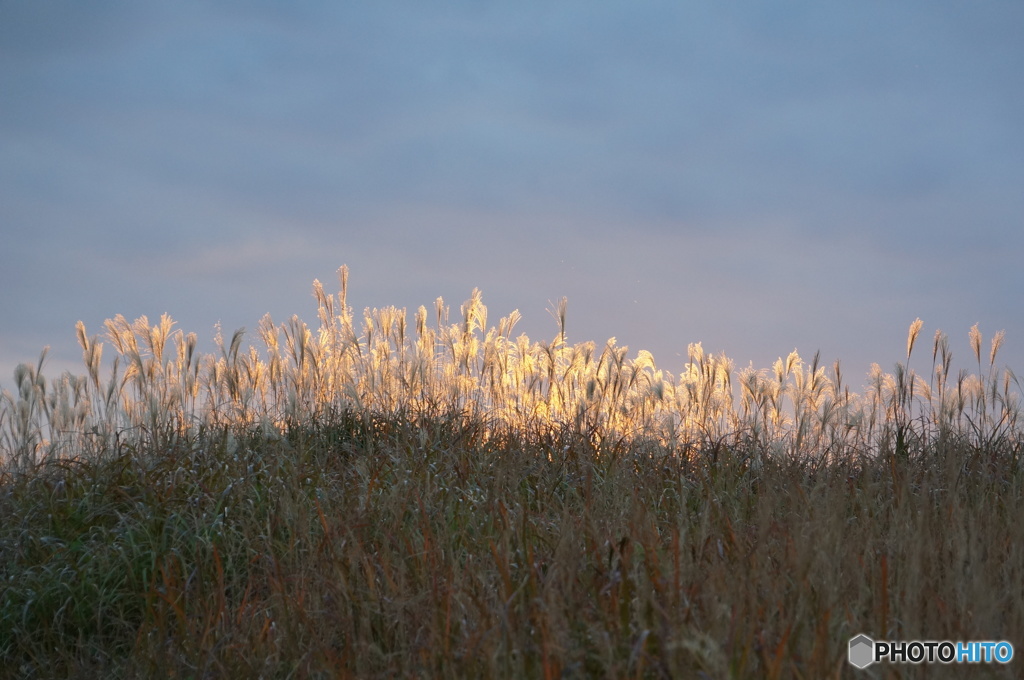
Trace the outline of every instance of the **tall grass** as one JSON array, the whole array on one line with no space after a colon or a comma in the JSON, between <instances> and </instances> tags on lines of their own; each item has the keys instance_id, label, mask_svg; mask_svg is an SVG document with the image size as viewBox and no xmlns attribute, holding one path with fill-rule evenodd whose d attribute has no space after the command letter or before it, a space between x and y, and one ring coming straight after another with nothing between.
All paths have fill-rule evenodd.
<instances>
[{"instance_id":1,"label":"tall grass","mask_svg":"<svg viewBox=\"0 0 1024 680\"><path fill-rule=\"evenodd\" d=\"M1019 430L1019 381L1009 368L997 369L995 359L1004 334L995 335L985 362L977 325L969 334L978 369L951 374L952 359L945 334L935 333L931 376L923 377L907 367L922 322L912 324L907 342L907 364L899 363L890 375L874 365L864 394L851 393L838 364L821 366L817 354L807 363L795 351L768 369L736 369L728 357L705 353L699 342L688 347L688 362L678 376L657 367L651 353L642 350L632 357L612 339L600 347L591 342L568 344L565 332L565 300L554 311L560 327L554 340L537 342L512 333L520 315L515 311L491 327L478 289L461 307L461 319L450 324L449 309L439 297L432 313L420 306L410 329L404 308L365 309L359 324L347 302L347 269L341 268L341 292L330 296L316 280L313 289L319 308L319 328L312 329L296 317L278 325L267 315L257 325L262 348L244 347L245 329L234 332L229 342L217 334L217 354L197 355L195 334L175 330L168 315L151 325L145 316L130 322L120 315L106 322L106 338L117 354L107 372L102 365L104 344L77 325L87 376L63 375L49 382L42 375L43 356L36 366L21 364L15 374L15 394L4 392L0 414L0 451L17 467L109 448L115 441L171 445L212 427L279 433L344 412L455 414L486 421L489 431L544 432L568 427L599 442L642 439L688 453L740 442L755 456L784 454L829 459L889 450L908 455L935 438L958 437L978 446Z\"/></svg>"},{"instance_id":2,"label":"tall grass","mask_svg":"<svg viewBox=\"0 0 1024 680\"><path fill-rule=\"evenodd\" d=\"M455 322L442 299L412 316L394 308L366 310L358 322L347 302L348 271L342 267L337 296L314 282L320 324L314 330L295 317L279 325L266 316L256 328L262 347L245 346L244 331L218 338L215 354L198 354L196 336L176 330L170 318L107 321L105 344L78 325L86 375L44 379L42 362L17 367L14 393L3 393L0 417L0 676L152 675L302 677L838 677L848 674L845 642L859 632L890 639L1019 639L1024 632L1024 541L1019 384L1012 371L996 367L1002 332L984 353L978 327L969 332L975 368L954 373L947 337L935 333L928 376L909 368L923 324L911 324L904 361L887 374L874 365L863 393L852 392L838 362L827 367L793 353L766 369L735 369L730 360L692 345L679 376L658 368L649 352L567 341L565 300L552 310L558 331L550 342L515 335L516 311L491 326L478 290L463 305ZM1015 665L980 669L997 677L1015 677ZM921 667L899 669L907 674L944 671Z\"/></svg>"}]
</instances>

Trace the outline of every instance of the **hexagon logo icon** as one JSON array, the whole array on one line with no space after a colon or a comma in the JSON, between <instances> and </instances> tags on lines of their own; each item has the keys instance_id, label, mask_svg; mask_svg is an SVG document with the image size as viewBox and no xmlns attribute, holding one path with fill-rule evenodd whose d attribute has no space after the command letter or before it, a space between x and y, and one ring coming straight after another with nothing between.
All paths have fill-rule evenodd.
<instances>
[{"instance_id":1,"label":"hexagon logo icon","mask_svg":"<svg viewBox=\"0 0 1024 680\"><path fill-rule=\"evenodd\" d=\"M849 640L848 660L850 664L860 669L862 669L873 663L873 655L874 641L863 633Z\"/></svg>"}]
</instances>

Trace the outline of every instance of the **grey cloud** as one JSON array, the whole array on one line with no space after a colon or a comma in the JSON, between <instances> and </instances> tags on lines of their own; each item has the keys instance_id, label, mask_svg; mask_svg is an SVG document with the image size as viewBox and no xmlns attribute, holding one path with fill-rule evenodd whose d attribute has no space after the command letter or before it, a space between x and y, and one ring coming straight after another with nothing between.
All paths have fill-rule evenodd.
<instances>
[{"instance_id":1,"label":"grey cloud","mask_svg":"<svg viewBox=\"0 0 1024 680\"><path fill-rule=\"evenodd\" d=\"M622 335L621 324L681 336L683 324L645 321L659 304L690 296L705 326L774 285L817 309L828 294L860 307L847 281L821 283L819 295L771 266L799 261L786 250L803 244L820 257L833 253L844 278L863 265L866 297L889 299L887 285L909 287L884 322L955 286L936 273L995 254L1007 261L1021 252L1024 92L1017 85L1024 58L1018 37L1024 10L1013 2L950 9L926 3L670 3L312 3L296 9L275 3L94 4L0 4L0 89L13 94L0 109L0 210L6 243L0 267L19 301L3 301L1 314L36 326L39 300L58 300L61 318L186 308L201 332L217 307L249 311L307 298L308 278L359 258L379 269L365 278L366 297L390 305L384 291L420 305L442 292L464 298L467 279L493 293L501 314L521 296L542 300L571 292L579 301L581 330ZM956 300L999 312L979 291L1020 287L1013 275L987 271ZM667 250L698 242L708 249L698 266L670 259ZM497 251L507 263L480 263L466 252ZM635 285L647 257L664 273ZM749 334L756 325L729 318L722 326ZM914 262L912 277L895 270L902 257ZM59 279L48 263L76 282L70 293ZM598 298L614 287L614 314ZM799 321L804 338L816 338L812 322ZM779 325L763 333L783 339L791 329ZM126 286L143 271L152 282ZM644 292L652 301L629 311Z\"/></svg>"}]
</instances>

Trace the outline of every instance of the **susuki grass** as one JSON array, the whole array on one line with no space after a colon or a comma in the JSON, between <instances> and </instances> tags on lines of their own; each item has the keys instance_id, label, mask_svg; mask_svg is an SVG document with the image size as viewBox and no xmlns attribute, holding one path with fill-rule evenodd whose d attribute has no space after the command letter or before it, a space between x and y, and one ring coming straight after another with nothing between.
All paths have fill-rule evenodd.
<instances>
[{"instance_id":1,"label":"susuki grass","mask_svg":"<svg viewBox=\"0 0 1024 680\"><path fill-rule=\"evenodd\" d=\"M549 343L514 335L517 312L491 326L477 290L454 321L442 300L408 318L402 309L367 310L358 322L347 302L347 270L335 297L314 282L320 326L261 320L256 349L237 331L210 356L197 353L197 336L176 331L170 318L107 321L105 343L78 327L86 374L45 380L42 363L20 366L0 406L0 673L8 677L755 677L777 678L963 676L963 667L874 667L857 672L845 662L847 641L861 631L877 639L1021 640L1024 633L1024 542L1019 385L1012 372L995 366L1002 333L985 349L977 326L970 331L974 368L955 372L945 335L934 334L930 374L920 376L909 367L923 324L911 324L905 361L888 374L875 366L863 391L852 390L838 363L826 367L793 353L764 370L735 370L730 360L693 346L679 376L658 368L649 352L566 341L564 300L554 311L558 331ZM1017 677L1017 660L969 669L982 677Z\"/></svg>"}]
</instances>

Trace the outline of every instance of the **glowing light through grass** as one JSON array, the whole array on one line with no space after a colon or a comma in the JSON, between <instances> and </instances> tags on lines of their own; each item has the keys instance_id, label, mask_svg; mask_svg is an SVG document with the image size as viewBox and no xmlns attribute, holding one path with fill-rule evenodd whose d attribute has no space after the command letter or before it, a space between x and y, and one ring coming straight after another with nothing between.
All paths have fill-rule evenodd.
<instances>
[{"instance_id":1,"label":"glowing light through grass","mask_svg":"<svg viewBox=\"0 0 1024 680\"><path fill-rule=\"evenodd\" d=\"M119 315L106 322L106 341L115 354L109 368L103 368L104 343L77 324L87 375L64 374L49 382L42 376L42 362L17 367L15 395L5 392L0 407L0 445L5 460L26 464L50 456L75 456L104 448L115 440L166 444L211 427L256 428L268 436L342 412L425 415L456 414L484 421L491 432L516 431L538 434L566 428L587 435L595 444L648 441L687 454L741 445L754 456L785 454L821 458L895 450L906 454L928 438L961 435L983 440L997 433L1017 432L1019 387L1013 372L994 368L1003 333L993 336L987 372L982 363L982 336L976 325L969 334L979 370L951 375L949 344L941 331L934 336L932 375L926 380L907 367L923 322L915 319L908 333L907 360L888 375L875 364L863 395L850 391L838 363L822 367L816 354L808 363L795 351L768 369L736 369L729 357L705 353L700 343L689 344L687 362L678 376L658 367L652 354L641 349L632 356L612 338L599 347L593 342L567 343L565 299L551 309L559 330L552 341L536 341L513 333L520 314L515 311L488 327L488 313L478 289L460 307L460 321L450 322L450 308L438 297L432 313L420 306L410 328L405 308L366 309L358 321L348 302L348 270L339 269L340 291L333 296L314 280L320 327L312 328L295 316L280 324L265 316L255 329L263 347L245 346L244 328L216 339L216 353L198 354L196 334L176 330L168 315L153 324L144 316L131 322Z\"/></svg>"}]
</instances>

